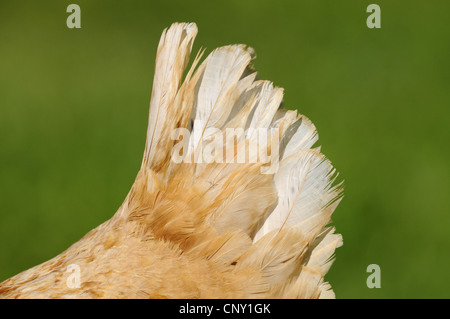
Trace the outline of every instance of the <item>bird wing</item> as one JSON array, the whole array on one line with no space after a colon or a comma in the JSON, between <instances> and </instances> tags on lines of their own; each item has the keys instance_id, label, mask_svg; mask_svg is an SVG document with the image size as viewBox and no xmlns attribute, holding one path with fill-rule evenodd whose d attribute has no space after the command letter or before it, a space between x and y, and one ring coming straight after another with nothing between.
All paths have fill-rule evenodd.
<instances>
[{"instance_id":1,"label":"bird wing","mask_svg":"<svg viewBox=\"0 0 450 319\"><path fill-rule=\"evenodd\" d=\"M316 128L308 118L293 111L282 109L283 89L276 87L269 81L257 80L251 64L254 57L254 50L239 44L215 49L184 83L190 90L185 92L184 100L189 102L189 121L185 126L191 133L185 157L194 156L188 163L169 163L166 183L172 187L185 190L195 187L201 188L201 196L211 205L206 205L195 214L215 231L203 241L214 242L215 235L234 234L240 238L233 243L247 248L240 256L229 259L221 258L235 265L235 270L254 269L262 274L266 294L273 296L308 297L330 297L334 295L323 278L331 264L335 249L342 244L342 237L326 226L331 222L331 216L342 197L342 183L335 183L338 174L328 159L320 151L320 147L312 148L318 138ZM195 156L210 143L214 134L222 140L224 152L217 154L213 162L195 162ZM275 160L269 164L274 166L265 172L261 169L269 165L257 161L258 155L249 151L253 149L270 148ZM279 135L276 141L258 138L258 129L268 130L277 128ZM228 128L240 129L245 132L230 141L225 133ZM166 113L175 113L169 108L179 108L180 104L166 104ZM230 149L234 150L233 161L227 161L225 153ZM244 162L237 163L239 150L244 150ZM201 227L191 229L192 234L202 232ZM150 114L156 114L154 110L152 101ZM219 248L215 253L216 258L221 255ZM208 133L209 127L217 130ZM206 245L200 241L197 245Z\"/></svg>"}]
</instances>

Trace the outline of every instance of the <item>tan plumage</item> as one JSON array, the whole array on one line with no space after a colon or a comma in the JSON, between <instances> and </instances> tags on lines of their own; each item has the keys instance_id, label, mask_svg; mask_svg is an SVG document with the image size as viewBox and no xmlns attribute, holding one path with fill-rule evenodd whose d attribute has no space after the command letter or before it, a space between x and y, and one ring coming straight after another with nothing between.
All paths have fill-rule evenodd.
<instances>
[{"instance_id":1,"label":"tan plumage","mask_svg":"<svg viewBox=\"0 0 450 319\"><path fill-rule=\"evenodd\" d=\"M21 273L0 284L0 297L8 298L334 298L331 286L322 279L331 265L335 249L342 244L342 238L329 225L331 216L341 197L341 184L333 186L336 175L334 169L317 148L311 148L318 138L315 128L307 118L292 111L281 109L283 90L266 81L257 80L250 64L254 57L253 50L242 45L227 46L214 50L199 67L200 53L183 81L182 76L187 65L197 29L196 24L176 24L164 31L158 48L151 101L146 145L141 168L133 185L123 204L112 218L91 231L64 252L49 261ZM275 170L262 173L269 165L251 160L251 153L245 162L177 163L171 157L175 144L172 134L177 127L190 129L189 151L184 151L183 156L195 154L209 141L208 128L219 128L219 136L225 135L226 128L276 128L280 132L278 140L262 142L250 133L224 143L224 149L230 147L234 150L253 145L272 149L270 155L277 155L280 160ZM74 264L80 268L80 286L72 289L68 284L68 266Z\"/></svg>"}]
</instances>

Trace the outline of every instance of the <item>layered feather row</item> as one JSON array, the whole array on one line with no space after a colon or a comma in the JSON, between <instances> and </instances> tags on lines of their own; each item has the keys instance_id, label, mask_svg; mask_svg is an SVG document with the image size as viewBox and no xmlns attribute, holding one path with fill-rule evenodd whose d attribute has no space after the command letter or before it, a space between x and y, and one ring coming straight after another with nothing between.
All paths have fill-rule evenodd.
<instances>
[{"instance_id":1,"label":"layered feather row","mask_svg":"<svg viewBox=\"0 0 450 319\"><path fill-rule=\"evenodd\" d=\"M214 50L196 70L197 58L183 84L179 75L182 70L172 68L158 69L158 65L185 65L197 30L194 24L175 24L163 34L158 52L178 52L178 54L158 54L154 88L165 88L165 100L151 98L150 123L157 122L160 129L151 129L147 142L147 155L144 160L153 169L160 166L157 154L168 154L170 147L165 143L160 147L153 147L152 140L167 141L167 132L163 128L173 128L174 122L192 130L187 157L210 139L205 130L210 127L220 128L224 136L226 128L259 129L276 128L280 131L277 170L272 174L261 174L261 163L221 163L222 157L218 162L207 164L175 164L168 160L157 173L166 181L181 180L190 182L182 188L195 186L203 188L209 202L215 204L201 218L219 234L235 232L235 245L240 248L238 253L230 253L232 246L223 252L219 250L215 252L216 258L234 265L235 269L251 268L261 272L267 289L259 293L264 296L298 298L332 297L333 293L329 284L324 282L323 278L332 263L335 249L342 245L342 238L330 225L332 213L342 198L342 183L334 185L337 174L329 161L313 146L318 138L316 130L310 120L294 111L281 109L283 90L274 86L271 82L258 80L250 64L254 57L253 50L242 45L225 46ZM252 143L260 143L250 132L239 137L238 141L225 141L224 148L248 147ZM164 115L155 120L156 107L164 109ZM178 118L166 116L177 113ZM202 126L192 125L198 120ZM170 82L158 82L162 78ZM176 55L177 61L169 60ZM249 247L244 252L242 247Z\"/></svg>"}]
</instances>

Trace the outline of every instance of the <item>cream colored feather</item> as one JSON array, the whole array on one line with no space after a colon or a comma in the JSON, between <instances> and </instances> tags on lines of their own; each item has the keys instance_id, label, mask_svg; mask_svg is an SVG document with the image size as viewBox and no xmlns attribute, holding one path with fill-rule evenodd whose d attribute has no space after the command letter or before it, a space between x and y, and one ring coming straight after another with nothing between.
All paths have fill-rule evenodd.
<instances>
[{"instance_id":1,"label":"cream colored feather","mask_svg":"<svg viewBox=\"0 0 450 319\"><path fill-rule=\"evenodd\" d=\"M314 145L318 139L315 127L307 118L296 111L281 109L283 90L268 81L258 80L250 64L255 55L253 49L238 44L216 49L199 65L202 53L198 54L184 81L182 76L188 63L197 28L194 23L176 23L163 32L157 53L146 144L141 168L132 187L123 204L112 218L96 228L55 258L21 273L0 284L0 297L5 298L335 298L331 286L324 278L333 261L335 249L342 245L342 238L330 224L332 214L342 196L342 184L334 185L337 174L331 164ZM223 153L214 153L212 162L174 161L172 157L176 142L173 138L174 129L185 129L190 133L181 157L187 159L209 146L214 137L222 139ZM79 267L80 285L76 288L68 284L70 273L66 271L71 264ZM254 148L268 150L275 160L269 163L258 161L259 157L251 152ZM259 139L258 129L277 130L278 134L274 139ZM227 129L235 128L241 133L228 138ZM238 162L239 154L244 154L244 162ZM225 156L232 149L231 159Z\"/></svg>"}]
</instances>

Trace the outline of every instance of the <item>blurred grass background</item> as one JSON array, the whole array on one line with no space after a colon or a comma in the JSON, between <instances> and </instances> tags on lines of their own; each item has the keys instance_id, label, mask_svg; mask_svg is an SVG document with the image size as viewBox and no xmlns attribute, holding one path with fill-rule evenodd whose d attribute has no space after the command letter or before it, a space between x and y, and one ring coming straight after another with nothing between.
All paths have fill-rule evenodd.
<instances>
[{"instance_id":1,"label":"blurred grass background","mask_svg":"<svg viewBox=\"0 0 450 319\"><path fill-rule=\"evenodd\" d=\"M449 79L450 27L448 21L449 1L375 1L381 8L382 29L367 29L366 22L368 1L178 1L76 1L81 7L81 29L68 29L66 8L70 1L43 1L1 0L0 5L0 281L57 255L91 229L112 216L125 197L138 171L144 146L156 48L163 29L176 21L194 21L200 30L193 50L206 47L208 52L218 46L235 43L245 43L255 48L257 55L255 65L261 77L285 88L285 105L308 116L318 128L322 150L345 178L345 197L333 216L337 229L344 237L344 246L337 251L337 259L328 275L338 298L450 298L449 169ZM381 266L381 289L368 289L366 267L374 263Z\"/></svg>"}]
</instances>

